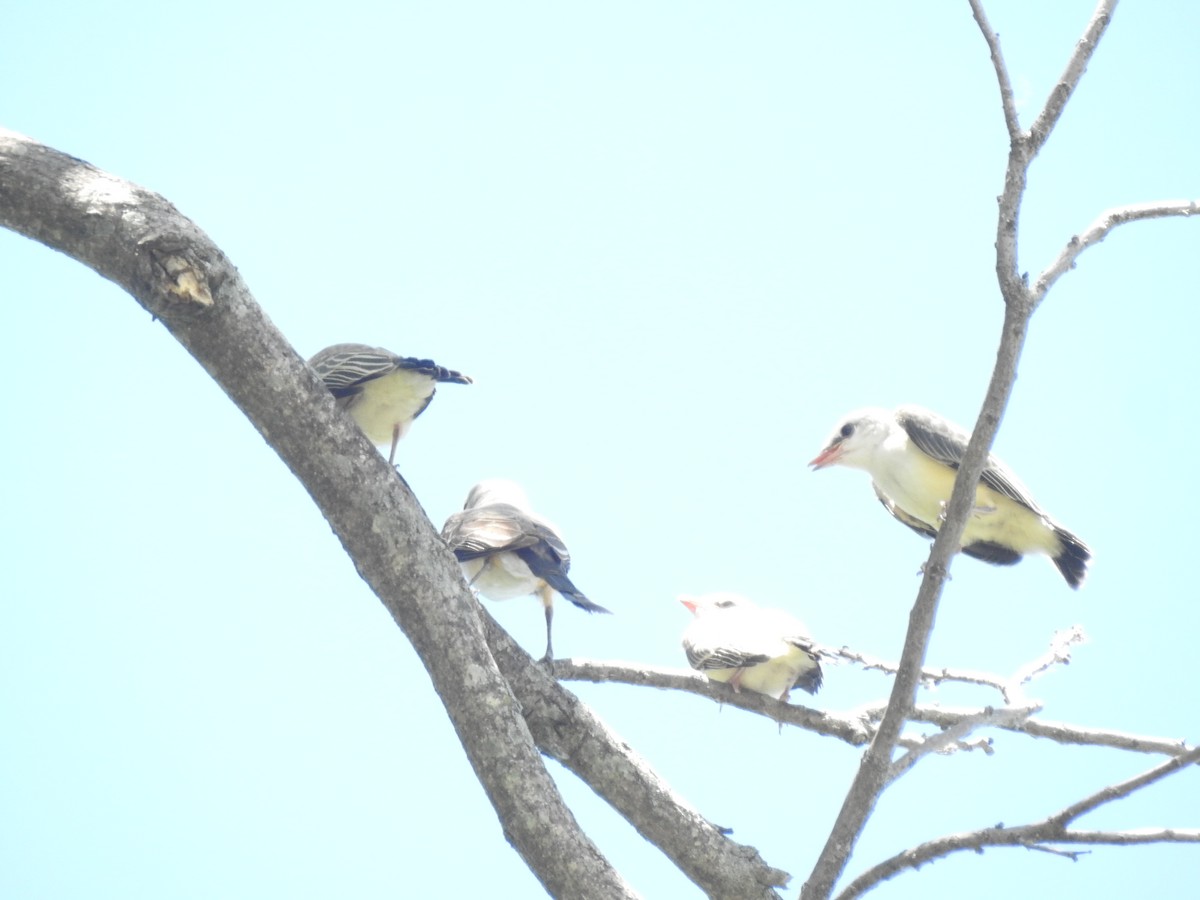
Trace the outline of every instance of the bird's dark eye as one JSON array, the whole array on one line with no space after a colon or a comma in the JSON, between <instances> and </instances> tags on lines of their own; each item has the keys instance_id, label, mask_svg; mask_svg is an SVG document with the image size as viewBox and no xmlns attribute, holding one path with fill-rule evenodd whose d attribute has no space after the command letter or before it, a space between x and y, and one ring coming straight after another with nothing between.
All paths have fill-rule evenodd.
<instances>
[{"instance_id":1,"label":"bird's dark eye","mask_svg":"<svg viewBox=\"0 0 1200 900\"><path fill-rule=\"evenodd\" d=\"M854 425L851 423L845 423L840 430L841 437L846 438L850 437L854 432Z\"/></svg>"}]
</instances>

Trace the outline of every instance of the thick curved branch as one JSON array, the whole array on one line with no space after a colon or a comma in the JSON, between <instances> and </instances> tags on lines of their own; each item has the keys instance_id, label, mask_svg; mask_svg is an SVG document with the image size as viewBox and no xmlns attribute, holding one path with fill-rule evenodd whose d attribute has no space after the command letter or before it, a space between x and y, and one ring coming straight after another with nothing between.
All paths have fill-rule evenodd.
<instances>
[{"instance_id":1,"label":"thick curved branch","mask_svg":"<svg viewBox=\"0 0 1200 900\"><path fill-rule=\"evenodd\" d=\"M1033 849L1053 849L1056 844L1116 844L1121 845L1163 842L1200 843L1200 829L1156 829L1137 831L1072 831L1066 827L1071 821L1103 804L1119 799L1200 761L1200 747L1190 751L1123 782L1103 789L1058 813L1036 823L1010 828L999 826L943 837L920 844L876 865L858 877L838 895L838 900L852 900L884 881L905 870L918 868L925 863L965 850L980 852L986 847L1021 846Z\"/></svg>"},{"instance_id":2,"label":"thick curved branch","mask_svg":"<svg viewBox=\"0 0 1200 900\"><path fill-rule=\"evenodd\" d=\"M1040 302L1049 288L1067 271L1074 268L1078 257L1090 247L1099 243L1117 226L1135 221L1175 216L1189 217L1200 212L1200 200L1163 201L1129 205L1106 210L1097 217L1082 234L1073 236L1055 261L1043 271L1034 284L1033 293L1036 302Z\"/></svg>"},{"instance_id":3,"label":"thick curved branch","mask_svg":"<svg viewBox=\"0 0 1200 900\"><path fill-rule=\"evenodd\" d=\"M78 259L123 288L165 325L230 396L307 489L367 581L416 648L511 843L552 895L599 898L636 896L578 827L547 771L516 703L486 644L475 601L463 583L459 568L405 485L345 415L338 412L329 393L257 306L233 265L202 232L161 197L12 132L0 131L0 224Z\"/></svg>"},{"instance_id":4,"label":"thick curved branch","mask_svg":"<svg viewBox=\"0 0 1200 900\"><path fill-rule=\"evenodd\" d=\"M494 657L513 690L538 747L583 780L710 897L732 900L772 900L780 895L773 888L785 886L792 876L767 865L753 847L738 844L707 820L657 776L650 766L576 697L555 680L574 666L570 660L554 660L554 679L525 653L483 608L481 613Z\"/></svg>"}]
</instances>

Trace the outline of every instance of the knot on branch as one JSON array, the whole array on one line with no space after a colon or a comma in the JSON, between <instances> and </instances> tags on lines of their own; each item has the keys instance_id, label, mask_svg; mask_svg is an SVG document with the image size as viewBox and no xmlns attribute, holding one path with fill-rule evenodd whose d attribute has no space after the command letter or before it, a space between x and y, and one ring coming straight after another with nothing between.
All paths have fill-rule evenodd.
<instances>
[{"instance_id":1,"label":"knot on branch","mask_svg":"<svg viewBox=\"0 0 1200 900\"><path fill-rule=\"evenodd\" d=\"M162 302L149 311L157 318L182 315L191 318L203 313L214 306L213 290L210 286L206 265L195 258L192 252L181 243L172 245L147 246L152 272L154 293Z\"/></svg>"}]
</instances>

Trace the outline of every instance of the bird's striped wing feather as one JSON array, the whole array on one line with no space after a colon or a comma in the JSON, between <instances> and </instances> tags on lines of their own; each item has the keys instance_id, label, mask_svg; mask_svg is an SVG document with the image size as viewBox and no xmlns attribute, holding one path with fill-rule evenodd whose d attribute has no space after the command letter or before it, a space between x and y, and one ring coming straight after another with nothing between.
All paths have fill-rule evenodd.
<instances>
[{"instance_id":1,"label":"bird's striped wing feather","mask_svg":"<svg viewBox=\"0 0 1200 900\"><path fill-rule=\"evenodd\" d=\"M359 393L365 383L400 370L409 370L425 375L439 382L470 384L473 380L462 373L437 365L433 360L398 356L383 348L351 343L334 345L321 351L308 362L335 397L345 397Z\"/></svg>"},{"instance_id":2,"label":"bird's striped wing feather","mask_svg":"<svg viewBox=\"0 0 1200 900\"><path fill-rule=\"evenodd\" d=\"M730 668L743 668L767 662L773 657L768 655L745 652L732 647L710 646L700 646L690 643L685 643L684 648L690 666L700 671Z\"/></svg>"},{"instance_id":3,"label":"bird's striped wing feather","mask_svg":"<svg viewBox=\"0 0 1200 900\"><path fill-rule=\"evenodd\" d=\"M443 531L443 539L461 562L501 552L517 550L530 547L546 539L546 530L516 507L505 504L492 504L481 508L467 509L453 515L446 522ZM562 558L569 567L569 555L556 537L551 533L561 549Z\"/></svg>"},{"instance_id":4,"label":"bird's striped wing feather","mask_svg":"<svg viewBox=\"0 0 1200 900\"><path fill-rule=\"evenodd\" d=\"M936 461L956 470L960 467L969 441L969 435L954 425L940 418L918 410L903 408L896 413L896 419L916 447ZM983 484L1004 496L1040 514L1041 510L1013 472L1001 461L990 453L980 479ZM893 511L893 515L911 527L916 527Z\"/></svg>"}]
</instances>

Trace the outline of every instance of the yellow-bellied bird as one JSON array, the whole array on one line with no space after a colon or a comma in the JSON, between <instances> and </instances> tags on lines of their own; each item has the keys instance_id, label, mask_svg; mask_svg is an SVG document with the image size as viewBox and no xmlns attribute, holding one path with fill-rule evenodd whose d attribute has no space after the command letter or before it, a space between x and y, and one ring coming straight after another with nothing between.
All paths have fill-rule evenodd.
<instances>
[{"instance_id":1,"label":"yellow-bellied bird","mask_svg":"<svg viewBox=\"0 0 1200 900\"><path fill-rule=\"evenodd\" d=\"M796 687L815 695L822 683L822 672L817 653L804 625L783 610L760 608L746 598L733 594L718 593L699 596L680 596L679 601L696 616L682 636L682 643L690 666L706 675L710 680L729 683L736 692L744 688L787 702L791 690Z\"/></svg>"},{"instance_id":2,"label":"yellow-bellied bird","mask_svg":"<svg viewBox=\"0 0 1200 900\"><path fill-rule=\"evenodd\" d=\"M536 593L544 605L547 640L544 661L553 659L552 640L553 595L556 591L578 607L589 612L610 613L606 609L594 603L578 590L568 576L571 561L569 552L555 526L532 511L523 489L513 481L492 478L476 484L469 493L463 510L450 516L443 527L442 536L460 563L470 586L489 599L499 601Z\"/></svg>"},{"instance_id":3,"label":"yellow-bellied bird","mask_svg":"<svg viewBox=\"0 0 1200 900\"><path fill-rule=\"evenodd\" d=\"M398 356L385 349L356 343L342 343L325 348L311 358L309 363L336 399L338 407L347 411L369 440L378 445L390 444L388 463L393 464L397 445L415 419L431 402L438 382L472 384L471 377L435 364L432 360Z\"/></svg>"},{"instance_id":4,"label":"yellow-bellied bird","mask_svg":"<svg viewBox=\"0 0 1200 900\"><path fill-rule=\"evenodd\" d=\"M928 538L937 536L970 435L956 425L919 406L903 406L894 411L871 408L851 413L838 425L824 449L809 463L815 470L838 464L868 471L880 502L897 520ZM974 507L963 532L961 550L968 555L996 565L1013 565L1030 553L1048 555L1072 589L1080 587L1085 577L1092 552L1082 540L1047 516L1009 468L989 454L976 493Z\"/></svg>"}]
</instances>

